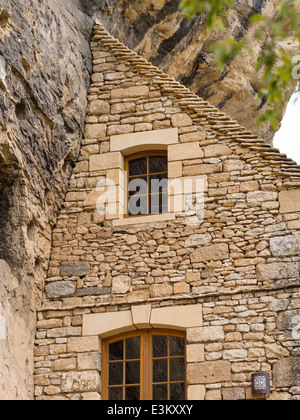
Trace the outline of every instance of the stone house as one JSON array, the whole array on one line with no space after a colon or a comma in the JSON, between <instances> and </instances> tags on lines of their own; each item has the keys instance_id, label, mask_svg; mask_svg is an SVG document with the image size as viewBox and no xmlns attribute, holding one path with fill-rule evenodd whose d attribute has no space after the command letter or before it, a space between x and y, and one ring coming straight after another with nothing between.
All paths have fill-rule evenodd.
<instances>
[{"instance_id":1,"label":"stone house","mask_svg":"<svg viewBox=\"0 0 300 420\"><path fill-rule=\"evenodd\" d=\"M271 373L271 392L266 399L298 399L300 394L299 374L300 370L300 291L299 287L300 213L300 170L295 163L184 87L112 37L97 22L91 46L95 58L84 140L52 238L52 249L43 302L38 314L35 354L35 399L95 400L104 399L252 399L251 374L259 372ZM157 192L152 185L152 180L159 181ZM142 180L144 184L134 187L134 180Z\"/></svg>"}]
</instances>

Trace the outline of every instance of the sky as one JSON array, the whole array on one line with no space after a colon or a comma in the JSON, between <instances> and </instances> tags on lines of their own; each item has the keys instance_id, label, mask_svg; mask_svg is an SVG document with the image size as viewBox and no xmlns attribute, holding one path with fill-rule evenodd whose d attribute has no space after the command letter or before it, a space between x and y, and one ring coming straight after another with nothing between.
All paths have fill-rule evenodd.
<instances>
[{"instance_id":1,"label":"sky","mask_svg":"<svg viewBox=\"0 0 300 420\"><path fill-rule=\"evenodd\" d=\"M300 165L300 131L299 127L300 117L300 92L294 93L289 102L286 112L282 121L280 130L276 134L274 138L274 147L278 148L280 152L286 154L290 158L294 160Z\"/></svg>"}]
</instances>

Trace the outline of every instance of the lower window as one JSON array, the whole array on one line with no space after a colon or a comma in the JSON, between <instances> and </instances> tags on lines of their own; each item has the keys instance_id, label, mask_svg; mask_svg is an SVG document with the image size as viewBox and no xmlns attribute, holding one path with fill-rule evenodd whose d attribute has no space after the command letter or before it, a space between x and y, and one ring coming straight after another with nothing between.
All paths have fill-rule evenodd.
<instances>
[{"instance_id":1,"label":"lower window","mask_svg":"<svg viewBox=\"0 0 300 420\"><path fill-rule=\"evenodd\" d=\"M186 344L185 335L181 333L153 330L148 330L137 333L133 333L107 340L103 343L102 388L102 398L105 400L186 400Z\"/></svg>"}]
</instances>

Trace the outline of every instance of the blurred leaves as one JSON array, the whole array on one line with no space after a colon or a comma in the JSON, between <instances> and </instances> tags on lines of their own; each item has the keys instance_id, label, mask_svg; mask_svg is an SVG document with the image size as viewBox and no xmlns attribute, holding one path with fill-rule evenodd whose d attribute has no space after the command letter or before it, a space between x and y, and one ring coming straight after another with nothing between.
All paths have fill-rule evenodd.
<instances>
[{"instance_id":1,"label":"blurred leaves","mask_svg":"<svg viewBox=\"0 0 300 420\"><path fill-rule=\"evenodd\" d=\"M262 43L262 51L257 61L256 70L260 74L261 88L258 93L259 102L268 104L268 110L261 114L258 119L258 124L270 121L275 131L278 127L280 110L287 100L283 93L287 87L295 78L295 73L300 79L300 74L295 71L295 67L299 68L300 56L298 61L287 50L284 41L289 37L297 47L300 55L300 29L299 0L282 0L277 7L275 19L259 14L254 14L250 17L248 30L254 28L255 38ZM234 5L232 0L182 0L179 7L185 11L187 18L192 19L197 13L204 16L206 29L212 30L217 26L223 32L225 31L228 14ZM213 45L211 49L218 66L221 71L236 57L246 51L254 54L252 48L242 39L227 38Z\"/></svg>"}]
</instances>

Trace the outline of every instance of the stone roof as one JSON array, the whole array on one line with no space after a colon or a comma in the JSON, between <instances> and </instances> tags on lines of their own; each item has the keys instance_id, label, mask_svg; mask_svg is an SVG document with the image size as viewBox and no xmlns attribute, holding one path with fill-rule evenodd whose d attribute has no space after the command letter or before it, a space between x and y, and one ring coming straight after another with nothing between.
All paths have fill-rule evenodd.
<instances>
[{"instance_id":1,"label":"stone roof","mask_svg":"<svg viewBox=\"0 0 300 420\"><path fill-rule=\"evenodd\" d=\"M205 130L217 135L219 139L224 141L239 155L248 163L258 170L262 170L267 175L272 175L282 179L282 184L277 185L282 188L291 188L300 186L300 165L280 152L277 148L274 148L261 139L227 115L194 93L189 89L153 65L141 56L127 47L122 43L107 32L100 21L96 20L93 41L100 42L104 48L108 48L115 57L120 61L125 61L135 68L143 77L150 78L153 85L158 87L191 117L194 123L202 125Z\"/></svg>"}]
</instances>

